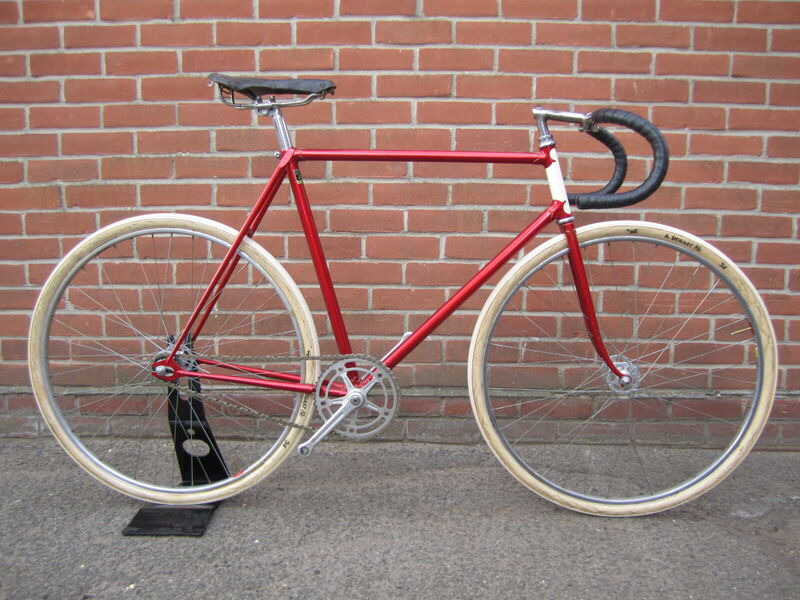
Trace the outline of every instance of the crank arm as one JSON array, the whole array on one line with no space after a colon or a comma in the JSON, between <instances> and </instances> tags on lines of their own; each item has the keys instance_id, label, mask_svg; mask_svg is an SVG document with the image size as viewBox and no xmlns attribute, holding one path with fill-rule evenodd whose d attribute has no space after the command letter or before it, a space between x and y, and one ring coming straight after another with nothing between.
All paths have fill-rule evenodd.
<instances>
[{"instance_id":1,"label":"crank arm","mask_svg":"<svg viewBox=\"0 0 800 600\"><path fill-rule=\"evenodd\" d=\"M364 404L364 396L360 393L352 393L345 397L345 401L331 416L328 420L324 422L306 442L298 446L298 455L305 457L309 456L315 446L340 424L347 416Z\"/></svg>"}]
</instances>

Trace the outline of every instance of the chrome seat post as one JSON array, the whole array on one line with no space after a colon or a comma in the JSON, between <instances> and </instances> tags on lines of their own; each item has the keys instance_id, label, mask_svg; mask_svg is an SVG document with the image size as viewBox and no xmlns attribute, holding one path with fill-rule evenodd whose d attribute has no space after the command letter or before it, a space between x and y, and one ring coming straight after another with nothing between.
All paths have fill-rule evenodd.
<instances>
[{"instance_id":1,"label":"chrome seat post","mask_svg":"<svg viewBox=\"0 0 800 600\"><path fill-rule=\"evenodd\" d=\"M293 146L289 130L278 103L272 98L268 103L258 103L264 105L257 108L258 113L263 115L270 116L273 121L273 125L275 129L280 150L287 151Z\"/></svg>"}]
</instances>

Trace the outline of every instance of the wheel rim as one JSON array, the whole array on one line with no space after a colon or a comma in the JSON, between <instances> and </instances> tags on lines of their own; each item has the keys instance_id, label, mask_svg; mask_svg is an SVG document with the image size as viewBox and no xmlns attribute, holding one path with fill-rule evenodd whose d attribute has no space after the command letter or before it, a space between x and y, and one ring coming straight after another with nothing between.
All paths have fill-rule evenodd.
<instances>
[{"instance_id":1,"label":"wheel rim","mask_svg":"<svg viewBox=\"0 0 800 600\"><path fill-rule=\"evenodd\" d=\"M572 287L564 248L554 253L510 293L495 315L483 353L485 369L483 374L485 409L502 446L535 484L570 501L603 505L652 504L701 484L730 459L751 427L761 393L764 367L762 341L751 325L755 319L735 284L709 260L667 239L625 234L586 240L582 243L604 339L618 367L635 368L634 387L625 391L613 388L614 377L590 346L575 340L587 339L581 315ZM535 364L525 377L538 380L538 387L522 385L523 376L513 372L513 359ZM628 286L609 285L622 277L641 286L653 278L635 297ZM721 359L731 346L741 348L741 360ZM544 350L530 347L535 337L543 338L538 344L551 344ZM661 303L671 293L674 309L671 313ZM663 257L665 251L684 258L670 262ZM637 316L636 307L647 307L648 317ZM646 259L654 259L646 274L641 264ZM716 336L736 333L724 344ZM730 306L736 306L741 317L734 317ZM704 334L697 323L706 323L708 333ZM723 303L718 302L723 289L727 297ZM508 390L510 381L517 382L515 390ZM609 267L607 258L620 258ZM648 255L641 250L644 245L653 251ZM516 336L505 332L517 328ZM686 311L692 300L696 307ZM693 288L706 288L702 294Z\"/></svg>"},{"instance_id":2,"label":"wheel rim","mask_svg":"<svg viewBox=\"0 0 800 600\"><path fill-rule=\"evenodd\" d=\"M152 363L169 351L170 338L179 334L181 318L187 317L231 244L216 235L179 227L148 227L114 237L74 265L55 294L47 312L41 361L48 403L57 435L83 466L106 483L129 493L131 489L176 496L215 491L248 478L285 445L292 428L286 425L299 420L298 396L202 380L202 390L190 396L201 401L217 446L208 444L189 429L190 439L178 444L192 460L188 475L179 467L171 429L186 428L185 424L168 424L168 387L150 375ZM301 332L283 293L257 259L240 250L238 266L194 348L195 355L222 361L233 356L252 356L239 363L254 366L291 370L300 381L305 381ZM202 456L222 454L227 475L216 481L205 472ZM189 382L181 381L181 395L189 396ZM221 372L210 366L199 366L202 371Z\"/></svg>"}]
</instances>

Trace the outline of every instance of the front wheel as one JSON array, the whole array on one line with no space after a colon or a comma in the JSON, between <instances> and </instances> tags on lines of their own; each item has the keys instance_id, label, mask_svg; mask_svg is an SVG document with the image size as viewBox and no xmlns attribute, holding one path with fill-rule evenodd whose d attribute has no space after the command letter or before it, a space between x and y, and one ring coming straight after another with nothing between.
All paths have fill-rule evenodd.
<instances>
[{"instance_id":1,"label":"front wheel","mask_svg":"<svg viewBox=\"0 0 800 600\"><path fill-rule=\"evenodd\" d=\"M117 222L88 237L65 257L46 282L33 313L29 341L29 368L33 390L45 421L68 454L95 478L116 490L145 501L169 504L210 503L240 492L270 473L294 449L311 417L313 406L309 396L188 376L169 383L153 377L154 364L166 357L237 235L234 229L206 219L182 215L148 215ZM273 257L247 237L238 250L237 263L198 337L186 340L175 356L185 369L212 374L232 374L221 362L279 371L298 383L315 384L318 362L305 358L319 354L317 337L309 311L294 282Z\"/></svg>"},{"instance_id":2,"label":"front wheel","mask_svg":"<svg viewBox=\"0 0 800 600\"><path fill-rule=\"evenodd\" d=\"M481 432L499 461L524 485L549 500L576 511L609 516L641 515L662 511L692 499L713 487L733 470L754 445L768 417L776 385L777 363L774 334L764 303L746 276L723 254L697 237L670 227L638 221L626 221L584 226L577 232L603 340L617 368L631 375L631 385L621 385L589 341L569 268L565 237L558 235L524 257L494 289L477 321L470 350L469 381L473 409Z\"/></svg>"}]
</instances>

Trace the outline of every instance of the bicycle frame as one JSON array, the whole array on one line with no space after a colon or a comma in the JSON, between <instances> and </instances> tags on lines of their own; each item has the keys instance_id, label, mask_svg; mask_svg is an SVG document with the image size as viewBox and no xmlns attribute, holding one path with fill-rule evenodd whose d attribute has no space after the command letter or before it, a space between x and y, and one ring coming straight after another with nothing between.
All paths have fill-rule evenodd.
<instances>
[{"instance_id":1,"label":"bicycle frame","mask_svg":"<svg viewBox=\"0 0 800 600\"><path fill-rule=\"evenodd\" d=\"M256 376L211 374L185 369L173 358L187 338L196 341L238 262L237 251L243 239L254 235L284 180L288 178L339 353L352 354L351 345L325 255L299 168L299 163L313 161L432 162L536 165L545 167L553 198L552 203L486 264L449 299L414 331L407 334L382 360L390 370L400 362L548 224L555 220L568 241L570 267L589 335L599 356L618 377L624 377L611 360L602 341L559 165L554 145L547 145L538 152L500 152L369 150L302 150L286 144L277 166L180 335L167 358L153 365L166 367L166 374L153 374L164 381L174 381L181 377L190 377L312 394L315 386L301 383L299 376L235 364L230 364L198 358L198 363Z\"/></svg>"}]
</instances>

